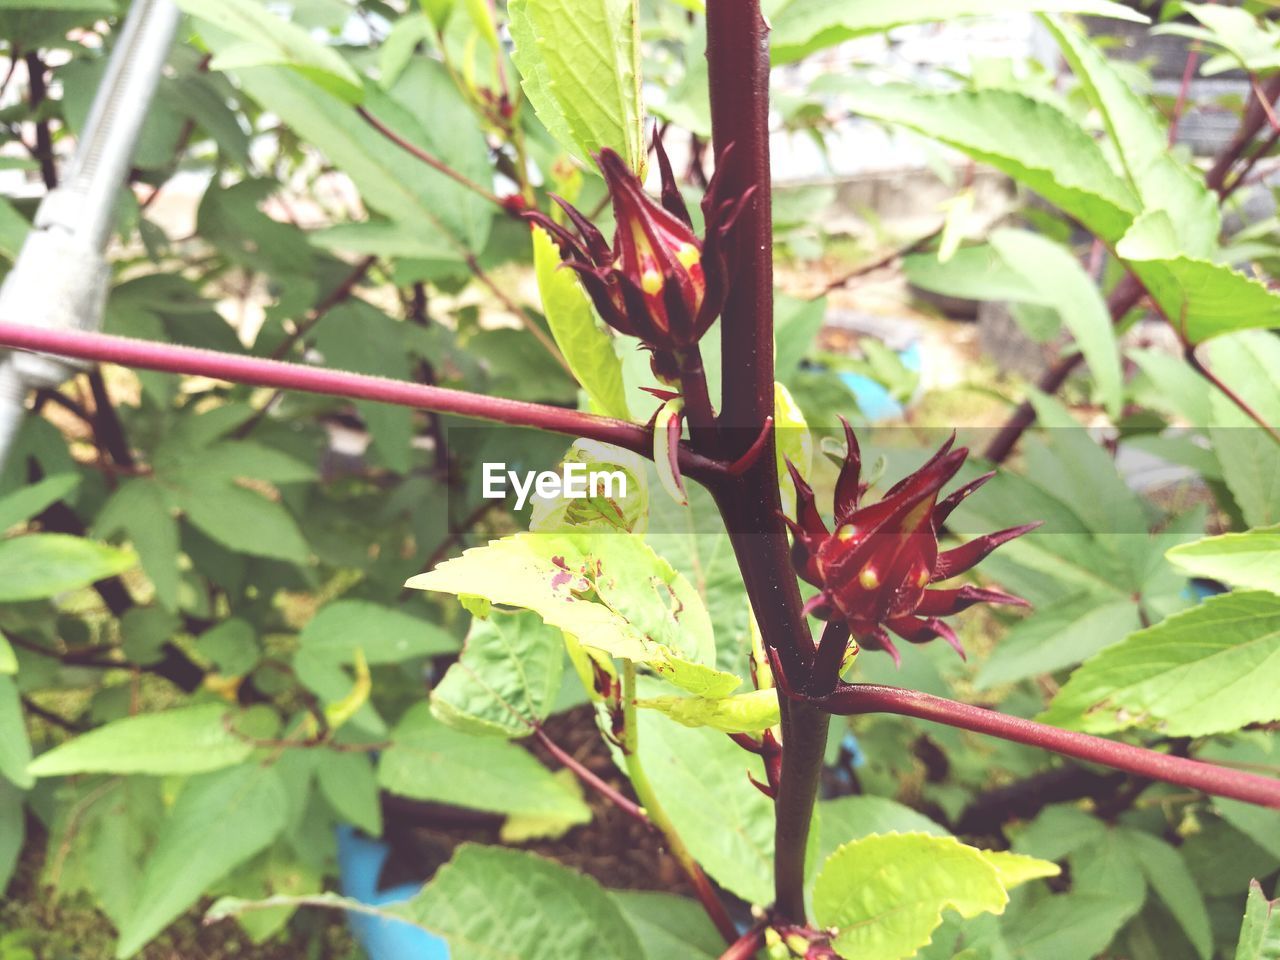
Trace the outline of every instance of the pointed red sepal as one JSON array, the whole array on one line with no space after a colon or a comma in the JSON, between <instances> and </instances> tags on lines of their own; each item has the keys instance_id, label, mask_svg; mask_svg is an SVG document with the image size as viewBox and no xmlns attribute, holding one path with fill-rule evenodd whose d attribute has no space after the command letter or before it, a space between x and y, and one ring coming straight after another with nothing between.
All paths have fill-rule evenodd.
<instances>
[{"instance_id":1,"label":"pointed red sepal","mask_svg":"<svg viewBox=\"0 0 1280 960\"><path fill-rule=\"evenodd\" d=\"M934 512L935 530L940 530L953 511L966 499L984 485L996 475L996 471L990 471L965 484L938 502Z\"/></svg>"},{"instance_id":2,"label":"pointed red sepal","mask_svg":"<svg viewBox=\"0 0 1280 960\"><path fill-rule=\"evenodd\" d=\"M840 416L846 439L847 451L835 486L834 505L834 517L837 525L843 523L858 507L866 486L861 483L861 452L854 430L846 417Z\"/></svg>"},{"instance_id":3,"label":"pointed red sepal","mask_svg":"<svg viewBox=\"0 0 1280 960\"><path fill-rule=\"evenodd\" d=\"M659 167L661 183L661 199L663 207L670 213L692 228L692 221L682 195L678 187L663 140L655 125L654 135L652 140Z\"/></svg>"},{"instance_id":4,"label":"pointed red sepal","mask_svg":"<svg viewBox=\"0 0 1280 960\"><path fill-rule=\"evenodd\" d=\"M973 567L1000 546L1021 536L1041 526L1043 521L1036 521L978 537L959 547L943 552L939 556L930 582L939 582L947 580Z\"/></svg>"},{"instance_id":5,"label":"pointed red sepal","mask_svg":"<svg viewBox=\"0 0 1280 960\"><path fill-rule=\"evenodd\" d=\"M926 590L915 610L919 614L933 616L949 616L962 611L978 603L990 603L1026 607L1031 606L1026 600L999 590L968 585L955 589L942 589Z\"/></svg>"},{"instance_id":6,"label":"pointed red sepal","mask_svg":"<svg viewBox=\"0 0 1280 960\"><path fill-rule=\"evenodd\" d=\"M915 644L923 644L940 637L953 648L964 661L968 659L959 639L952 628L944 621L935 617L924 618L910 617L902 617L887 621L888 628L901 638Z\"/></svg>"}]
</instances>

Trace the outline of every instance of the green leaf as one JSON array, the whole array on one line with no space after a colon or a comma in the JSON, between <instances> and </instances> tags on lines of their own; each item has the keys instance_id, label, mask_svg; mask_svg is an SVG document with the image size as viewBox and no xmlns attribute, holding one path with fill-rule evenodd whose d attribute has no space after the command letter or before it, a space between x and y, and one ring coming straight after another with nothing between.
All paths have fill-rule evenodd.
<instances>
[{"instance_id":1,"label":"green leaf","mask_svg":"<svg viewBox=\"0 0 1280 960\"><path fill-rule=\"evenodd\" d=\"M926 93L904 85L870 86L837 77L818 81L814 87L845 92L844 103L856 113L869 118L899 124L940 141L1002 171L1027 186L1105 240L1114 242L1124 235L1141 205L1130 186L1114 172L1101 148L1081 125L1052 105L1012 91L989 89L976 92Z\"/></svg>"},{"instance_id":2,"label":"green leaf","mask_svg":"<svg viewBox=\"0 0 1280 960\"><path fill-rule=\"evenodd\" d=\"M1280 901L1268 900L1257 880L1250 882L1245 914L1235 955L1235 960L1277 960L1280 956Z\"/></svg>"},{"instance_id":3,"label":"green leaf","mask_svg":"<svg viewBox=\"0 0 1280 960\"><path fill-rule=\"evenodd\" d=\"M338 52L315 41L306 29L273 14L255 0L175 0L177 6L185 12L231 34L240 42L221 46L210 65L210 69L221 70L253 66L279 64L286 65L319 86L352 104L361 102L363 86L359 75Z\"/></svg>"},{"instance_id":4,"label":"green leaf","mask_svg":"<svg viewBox=\"0 0 1280 960\"><path fill-rule=\"evenodd\" d=\"M601 473L606 475L620 473L625 484L626 496L621 496L617 485L606 481L592 496L590 486L586 497L570 497L562 495L550 499L533 495L529 530L540 533L578 533L590 531L613 534L643 532L648 520L649 504L648 464L642 457L624 449L595 441L579 439L560 460L563 466L582 464L588 477Z\"/></svg>"},{"instance_id":5,"label":"green leaf","mask_svg":"<svg viewBox=\"0 0 1280 960\"><path fill-rule=\"evenodd\" d=\"M1203 177L1181 162L1168 148L1168 134L1145 98L1139 96L1081 31L1050 18L1044 19L1092 102L1101 113L1129 183L1140 196L1144 212L1164 211L1171 223L1180 253L1195 257L1208 257L1217 247L1221 223L1218 197L1206 187Z\"/></svg>"},{"instance_id":6,"label":"green leaf","mask_svg":"<svg viewBox=\"0 0 1280 960\"><path fill-rule=\"evenodd\" d=\"M1209 436L1213 451L1222 467L1223 477L1246 523L1255 528L1280 523L1280 445L1230 400L1215 388L1210 395L1211 414ZM1280 424L1280 341L1270 332L1250 331L1216 340L1207 347L1209 364L1254 411L1270 424Z\"/></svg>"},{"instance_id":7,"label":"green leaf","mask_svg":"<svg viewBox=\"0 0 1280 960\"><path fill-rule=\"evenodd\" d=\"M718 960L726 945L701 906L691 899L660 892L612 890L610 894L638 936L646 960Z\"/></svg>"},{"instance_id":8,"label":"green leaf","mask_svg":"<svg viewBox=\"0 0 1280 960\"><path fill-rule=\"evenodd\" d=\"M1119 417L1123 394L1120 354L1108 309L1098 287L1070 251L1049 239L1028 231L1001 228L992 234L990 242L1000 257L1032 287L1038 291L1037 303L1053 307L1075 339L1097 381L1099 394L1111 417Z\"/></svg>"},{"instance_id":9,"label":"green leaf","mask_svg":"<svg viewBox=\"0 0 1280 960\"><path fill-rule=\"evenodd\" d=\"M1224 48L1225 53L1214 56L1205 63L1200 71L1203 76L1212 76L1238 68L1254 74L1275 70L1280 64L1280 32L1273 23L1244 9L1186 2L1179 5L1180 9L1194 16L1204 27L1197 27L1176 23L1161 24L1152 30L1153 34L1180 35Z\"/></svg>"},{"instance_id":10,"label":"green leaf","mask_svg":"<svg viewBox=\"0 0 1280 960\"><path fill-rule=\"evenodd\" d=\"M1251 588L1280 593L1280 525L1255 529L1242 533L1230 533L1176 546L1167 551L1166 555L1171 562L1191 575L1219 580L1237 587Z\"/></svg>"},{"instance_id":11,"label":"green leaf","mask_svg":"<svg viewBox=\"0 0 1280 960\"><path fill-rule=\"evenodd\" d=\"M532 231L534 263L544 313L554 339L578 381L586 392L596 412L621 419L629 419L620 363L614 350L613 338L601 325L573 270L562 269L558 248L544 229L535 226Z\"/></svg>"},{"instance_id":12,"label":"green leaf","mask_svg":"<svg viewBox=\"0 0 1280 960\"><path fill-rule=\"evenodd\" d=\"M636 701L638 707L655 710L688 727L708 727L726 733L755 733L776 725L780 722L778 695L773 689L768 688L716 699L698 697L670 696L651 698L641 698Z\"/></svg>"},{"instance_id":13,"label":"green leaf","mask_svg":"<svg viewBox=\"0 0 1280 960\"><path fill-rule=\"evenodd\" d=\"M1105 950L1119 931L1141 907L1142 892L1140 888L1137 897L1125 897L1093 892L1073 892L1044 897L1027 909L1022 909L1010 914L1004 925L1004 938L1012 955L1020 960L1092 960Z\"/></svg>"},{"instance_id":14,"label":"green leaf","mask_svg":"<svg viewBox=\"0 0 1280 960\"><path fill-rule=\"evenodd\" d=\"M905 960L930 941L933 931L943 922L942 910L951 908L967 919L985 912L1000 914L1009 900L996 869L977 850L951 838L914 833L871 836L843 845L824 863L813 885L814 916L821 926L837 928L833 946L840 955L851 960Z\"/></svg>"},{"instance_id":15,"label":"green leaf","mask_svg":"<svg viewBox=\"0 0 1280 960\"><path fill-rule=\"evenodd\" d=\"M592 960L644 960L636 935L609 894L590 878L531 853L465 843L416 897L389 910L448 940L452 960L491 960L502 957L524 960L562 960L588 957Z\"/></svg>"},{"instance_id":16,"label":"green leaf","mask_svg":"<svg viewBox=\"0 0 1280 960\"><path fill-rule=\"evenodd\" d=\"M474 619L458 662L451 666L431 694L431 708L436 717L454 728L468 733L509 737L524 737L552 711L560 689L565 659L562 631L547 625L534 613L504 614L496 611L486 620Z\"/></svg>"},{"instance_id":17,"label":"green leaf","mask_svg":"<svg viewBox=\"0 0 1280 960\"><path fill-rule=\"evenodd\" d=\"M0 603L48 598L124 572L132 568L138 560L131 552L63 534L43 533L25 535L0 542Z\"/></svg>"},{"instance_id":18,"label":"green leaf","mask_svg":"<svg viewBox=\"0 0 1280 960\"><path fill-rule=\"evenodd\" d=\"M261 652L254 629L248 621L238 618L230 618L200 635L195 644L201 655L209 658L220 674L229 677L242 676L250 672L260 660Z\"/></svg>"},{"instance_id":19,"label":"green leaf","mask_svg":"<svg viewBox=\"0 0 1280 960\"><path fill-rule=\"evenodd\" d=\"M1209 916L1203 896L1179 851L1155 836L1135 829L1118 829L1114 836L1126 846L1140 867L1148 885L1154 890L1203 960L1209 960L1213 953L1213 938Z\"/></svg>"},{"instance_id":20,"label":"green leaf","mask_svg":"<svg viewBox=\"0 0 1280 960\"><path fill-rule=\"evenodd\" d=\"M178 562L179 546L178 523L172 515L162 488L153 478L133 478L121 485L105 503L94 522L93 531L98 536L109 537L122 530L138 554L142 568L154 586L157 598L167 609L176 609L180 579Z\"/></svg>"},{"instance_id":21,"label":"green leaf","mask_svg":"<svg viewBox=\"0 0 1280 960\"><path fill-rule=\"evenodd\" d=\"M1280 718L1280 705L1274 695L1274 671L1280 667L1280 596L1262 591L1239 591L1213 598L1135 634L1086 662L1059 692L1042 719L1049 723L1094 732L1109 732L1139 725L1157 729L1170 736L1198 736L1235 730L1251 723L1264 723Z\"/></svg>"},{"instance_id":22,"label":"green leaf","mask_svg":"<svg viewBox=\"0 0 1280 960\"><path fill-rule=\"evenodd\" d=\"M135 908L121 927L116 956L119 960L132 956L200 897L210 885L268 846L286 825L289 797L275 768L249 764L189 779L162 826L154 848L147 859Z\"/></svg>"},{"instance_id":23,"label":"green leaf","mask_svg":"<svg viewBox=\"0 0 1280 960\"><path fill-rule=\"evenodd\" d=\"M234 552L303 564L307 563L311 552L294 519L282 504L224 479L214 478L192 479L183 487L169 488L174 505L184 511L190 523L211 539Z\"/></svg>"},{"instance_id":24,"label":"green leaf","mask_svg":"<svg viewBox=\"0 0 1280 960\"><path fill-rule=\"evenodd\" d=\"M892 0L862 0L854 4L837 4L819 0L790 0L773 19L772 56L775 65L790 63L820 49L863 35L884 32L901 25L937 20L949 21L960 17L1039 12L1075 12L1145 23L1146 17L1119 4L1098 0L913 0L905 3Z\"/></svg>"},{"instance_id":25,"label":"green leaf","mask_svg":"<svg viewBox=\"0 0 1280 960\"><path fill-rule=\"evenodd\" d=\"M512 57L522 77L522 85L541 122L566 150L592 169L591 156L607 146L619 153L633 171L643 174L646 153L642 128L644 113L640 92L639 33L631 0L513 0L508 9L515 49Z\"/></svg>"},{"instance_id":26,"label":"green leaf","mask_svg":"<svg viewBox=\"0 0 1280 960\"><path fill-rule=\"evenodd\" d=\"M52 503L65 499L79 486L80 478L73 472L50 477L22 488L0 499L0 533L37 515Z\"/></svg>"},{"instance_id":27,"label":"green leaf","mask_svg":"<svg viewBox=\"0 0 1280 960\"><path fill-rule=\"evenodd\" d=\"M115 720L59 745L36 758L27 769L36 777L60 776L81 773L139 773L156 775L200 773L234 765L247 759L254 749L247 733L237 735L238 715L224 704L209 703Z\"/></svg>"},{"instance_id":28,"label":"green leaf","mask_svg":"<svg viewBox=\"0 0 1280 960\"><path fill-rule=\"evenodd\" d=\"M1264 329L1280 325L1280 297L1270 292L1265 284L1226 265L1184 253L1174 225L1166 211L1159 210L1141 215L1115 246L1117 254L1129 262L1168 320L1193 345L1222 334L1251 329Z\"/></svg>"},{"instance_id":29,"label":"green leaf","mask_svg":"<svg viewBox=\"0 0 1280 960\"><path fill-rule=\"evenodd\" d=\"M15 869L25 838L26 829L23 795L19 790L4 779L0 777L0 890L6 890Z\"/></svg>"},{"instance_id":30,"label":"green leaf","mask_svg":"<svg viewBox=\"0 0 1280 960\"><path fill-rule=\"evenodd\" d=\"M706 611L690 583L637 537L562 534L517 534L468 551L407 582L408 587L484 598L491 602L535 611L548 623L574 635L582 645L602 650L612 656L645 664L664 678L690 692L707 697L726 696L742 683L739 678L706 665L715 661L714 640Z\"/></svg>"},{"instance_id":31,"label":"green leaf","mask_svg":"<svg viewBox=\"0 0 1280 960\"><path fill-rule=\"evenodd\" d=\"M30 788L35 782L29 770L31 758L31 749L26 729L20 697L14 681L8 676L0 675L0 779L5 780L22 789Z\"/></svg>"},{"instance_id":32,"label":"green leaf","mask_svg":"<svg viewBox=\"0 0 1280 960\"><path fill-rule=\"evenodd\" d=\"M440 239L460 258L459 248L479 249L487 238L489 220L477 221L475 213L476 194L430 167L375 132L344 103L283 67L250 67L236 71L243 90L266 109L278 115L298 136L314 146L353 180L367 206L397 222L416 224L419 228L439 225ZM472 128L455 121L447 128L437 129L430 138L424 128L389 96L372 89L366 93L366 109L412 141L420 140L445 162L457 162L448 138L454 137L456 145L473 143ZM469 158L459 168L470 176L475 171Z\"/></svg>"},{"instance_id":33,"label":"green leaf","mask_svg":"<svg viewBox=\"0 0 1280 960\"><path fill-rule=\"evenodd\" d=\"M869 795L857 795L822 801L817 805L819 840L816 859L818 863L824 862L844 843L875 834L902 833L922 833L937 836L948 836L947 830L929 818L902 804L884 797Z\"/></svg>"},{"instance_id":34,"label":"green leaf","mask_svg":"<svg viewBox=\"0 0 1280 960\"><path fill-rule=\"evenodd\" d=\"M18 669L18 663L12 647L8 639L0 631L0 675L12 675L17 673Z\"/></svg>"},{"instance_id":35,"label":"green leaf","mask_svg":"<svg viewBox=\"0 0 1280 960\"><path fill-rule=\"evenodd\" d=\"M592 814L583 802L554 778L553 774L522 748L506 741L472 736L455 730L434 719L427 703L420 703L408 710L391 735L392 745L381 755L377 777L382 787L394 793L416 799L448 803L491 812L533 816L558 817L578 823L588 822Z\"/></svg>"},{"instance_id":36,"label":"green leaf","mask_svg":"<svg viewBox=\"0 0 1280 960\"><path fill-rule=\"evenodd\" d=\"M773 803L748 781L748 772L764 783L764 770L759 758L747 753L721 733L709 728L686 728L655 712L643 711L638 714L640 761L662 806L697 862L722 886L750 902L764 905L773 899L772 869L774 816Z\"/></svg>"},{"instance_id":37,"label":"green leaf","mask_svg":"<svg viewBox=\"0 0 1280 960\"><path fill-rule=\"evenodd\" d=\"M315 769L317 781L321 792L332 807L342 818L372 836L380 836L382 832L382 819L379 788L370 757L367 753L333 750L321 751Z\"/></svg>"},{"instance_id":38,"label":"green leaf","mask_svg":"<svg viewBox=\"0 0 1280 960\"><path fill-rule=\"evenodd\" d=\"M0 9L27 10L56 10L61 11L80 10L93 12L112 13L116 9L113 0L0 0Z\"/></svg>"},{"instance_id":39,"label":"green leaf","mask_svg":"<svg viewBox=\"0 0 1280 960\"><path fill-rule=\"evenodd\" d=\"M345 664L353 663L356 649L362 651L369 665L396 663L415 658L456 652L458 646L454 638L438 626L393 608L361 600L337 600L322 607L303 629L299 638L302 649L310 655Z\"/></svg>"}]
</instances>

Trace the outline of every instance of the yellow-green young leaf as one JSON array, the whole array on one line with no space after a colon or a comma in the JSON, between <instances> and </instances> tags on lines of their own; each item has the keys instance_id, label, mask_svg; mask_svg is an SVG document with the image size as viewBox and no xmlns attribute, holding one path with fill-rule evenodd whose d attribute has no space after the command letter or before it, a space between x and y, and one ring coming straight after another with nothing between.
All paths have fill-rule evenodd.
<instances>
[{"instance_id":1,"label":"yellow-green young leaf","mask_svg":"<svg viewBox=\"0 0 1280 960\"><path fill-rule=\"evenodd\" d=\"M1280 593L1280 524L1239 533L1230 533L1176 546L1166 552L1166 557L1176 566L1192 575L1219 580L1234 586L1259 589Z\"/></svg>"},{"instance_id":2,"label":"yellow-green young leaf","mask_svg":"<svg viewBox=\"0 0 1280 960\"><path fill-rule=\"evenodd\" d=\"M817 50L855 37L885 32L897 26L934 20L951 20L962 17L1041 12L1074 12L1147 23L1145 16L1120 4L1101 0L915 0L905 3L895 0L860 0L856 3L833 3L828 0L789 0L773 18L772 57L775 64L789 63Z\"/></svg>"},{"instance_id":3,"label":"yellow-green young leaf","mask_svg":"<svg viewBox=\"0 0 1280 960\"><path fill-rule=\"evenodd\" d=\"M215 70L267 65L286 65L350 104L360 103L363 86L357 71L336 51L314 40L307 30L271 13L257 0L175 0L178 7L187 13L233 35L240 42L233 46L227 46L217 53L210 65Z\"/></svg>"},{"instance_id":4,"label":"yellow-green young leaf","mask_svg":"<svg viewBox=\"0 0 1280 960\"><path fill-rule=\"evenodd\" d=\"M1251 880L1249 887L1246 909L1234 960L1280 960L1280 901L1268 900L1258 880Z\"/></svg>"},{"instance_id":5,"label":"yellow-green young leaf","mask_svg":"<svg viewBox=\"0 0 1280 960\"><path fill-rule=\"evenodd\" d=\"M465 0L466 7L478 33L495 53L500 50L500 43L492 14L488 4L488 0Z\"/></svg>"},{"instance_id":6,"label":"yellow-green young leaf","mask_svg":"<svg viewBox=\"0 0 1280 960\"><path fill-rule=\"evenodd\" d=\"M633 0L513 0L508 9L514 48L513 58L522 78L522 85L541 122L566 150L594 169L589 157L608 146L624 157L631 169L643 176L646 153L643 142L638 33Z\"/></svg>"},{"instance_id":7,"label":"yellow-green young leaf","mask_svg":"<svg viewBox=\"0 0 1280 960\"><path fill-rule=\"evenodd\" d=\"M300 646L307 654L338 663L354 663L358 651L368 664L378 665L455 652L458 647L457 640L438 626L392 607L361 600L342 599L324 605L304 627L299 638Z\"/></svg>"},{"instance_id":8,"label":"yellow-green young leaf","mask_svg":"<svg viewBox=\"0 0 1280 960\"><path fill-rule=\"evenodd\" d=\"M978 850L980 854L996 871L1002 885L1008 890L1032 880L1058 876L1061 872L1059 865L1050 861L1007 851Z\"/></svg>"},{"instance_id":9,"label":"yellow-green young leaf","mask_svg":"<svg viewBox=\"0 0 1280 960\"><path fill-rule=\"evenodd\" d=\"M1280 666L1280 596L1266 591L1238 591L1208 599L1203 603L1138 632L1087 661L1069 679L1041 719L1049 723L1094 732L1108 732L1141 725L1174 736L1200 736L1236 730L1251 723L1265 723L1280 719L1280 699L1275 696L1275 675Z\"/></svg>"},{"instance_id":10,"label":"yellow-green young leaf","mask_svg":"<svg viewBox=\"0 0 1280 960\"><path fill-rule=\"evenodd\" d=\"M774 410L775 450L784 512L794 516L796 493L788 472L785 467L785 461L790 460L805 477L811 471L813 450L812 438L802 411L783 384L775 381Z\"/></svg>"},{"instance_id":11,"label":"yellow-green young leaf","mask_svg":"<svg viewBox=\"0 0 1280 960\"><path fill-rule=\"evenodd\" d=\"M1002 913L1009 899L996 868L977 850L951 838L912 833L865 837L842 846L826 861L816 879L813 892L814 915L821 926L837 928L833 946L847 960L906 960L930 942L934 930L941 924L943 909L953 909L966 919L985 913Z\"/></svg>"},{"instance_id":12,"label":"yellow-green young leaf","mask_svg":"<svg viewBox=\"0 0 1280 960\"><path fill-rule=\"evenodd\" d=\"M0 542L0 602L13 602L48 598L124 572L137 563L134 553L65 534L43 533L25 535Z\"/></svg>"},{"instance_id":13,"label":"yellow-green young leaf","mask_svg":"<svg viewBox=\"0 0 1280 960\"><path fill-rule=\"evenodd\" d=\"M565 532L644 533L648 523L648 465L642 457L624 449L592 440L580 439L575 442L562 460L563 465L583 464L586 471L587 497L570 497L563 494L554 498L533 497L529 527L532 532L546 533ZM593 485L592 476L598 477Z\"/></svg>"},{"instance_id":14,"label":"yellow-green young leaf","mask_svg":"<svg viewBox=\"0 0 1280 960\"><path fill-rule=\"evenodd\" d=\"M85 773L145 774L158 775L200 773L234 765L248 758L254 749L251 736L271 736L270 718L261 710L246 715L229 709L226 704L209 703L120 719L65 742L36 758L28 768L33 776L43 777Z\"/></svg>"},{"instance_id":15,"label":"yellow-green young leaf","mask_svg":"<svg viewBox=\"0 0 1280 960\"><path fill-rule=\"evenodd\" d=\"M351 689L345 696L324 706L325 721L331 729L339 729L356 716L368 701L372 690L372 681L368 664L361 649L358 647L354 650L353 665L355 677Z\"/></svg>"},{"instance_id":16,"label":"yellow-green young leaf","mask_svg":"<svg viewBox=\"0 0 1280 960\"><path fill-rule=\"evenodd\" d=\"M858 115L902 125L953 147L1010 175L1111 243L1117 241L1129 227L1142 206L1135 192L1112 168L1100 146L1081 125L1054 106L1009 90L989 89L975 92L927 93L906 85L870 86L841 76L817 80L815 88L843 94L842 102Z\"/></svg>"},{"instance_id":17,"label":"yellow-green young leaf","mask_svg":"<svg viewBox=\"0 0 1280 960\"><path fill-rule=\"evenodd\" d=\"M1264 284L1225 265L1185 252L1174 223L1166 211L1158 210L1140 216L1115 246L1117 254L1129 263L1171 324L1194 344L1222 334L1280 326L1280 297L1270 292Z\"/></svg>"},{"instance_id":18,"label":"yellow-green young leaf","mask_svg":"<svg viewBox=\"0 0 1280 960\"><path fill-rule=\"evenodd\" d=\"M430 20L433 26L438 33L443 31L454 9L456 0L420 0L420 4L423 11Z\"/></svg>"},{"instance_id":19,"label":"yellow-green young leaf","mask_svg":"<svg viewBox=\"0 0 1280 960\"><path fill-rule=\"evenodd\" d=\"M517 534L468 551L407 582L409 588L483 597L492 603L532 610L546 622L574 636L582 644L618 658L643 663L674 684L700 696L726 696L742 682L736 676L714 669L715 645L711 624L700 596L687 580L637 537L582 534Z\"/></svg>"},{"instance_id":20,"label":"yellow-green young leaf","mask_svg":"<svg viewBox=\"0 0 1280 960\"><path fill-rule=\"evenodd\" d=\"M598 322L593 308L573 271L562 267L558 248L547 232L538 226L532 230L535 270L544 313L554 339L597 412L622 419L630 418L625 396L620 362L613 348L613 338Z\"/></svg>"},{"instance_id":21,"label":"yellow-green young leaf","mask_svg":"<svg viewBox=\"0 0 1280 960\"><path fill-rule=\"evenodd\" d=\"M779 706L777 693L770 688L716 699L672 696L636 700L637 706L656 710L689 727L706 726L727 733L753 733L762 731L779 723Z\"/></svg>"},{"instance_id":22,"label":"yellow-green young leaf","mask_svg":"<svg viewBox=\"0 0 1280 960\"><path fill-rule=\"evenodd\" d=\"M675 445L679 443L682 426L683 397L674 397L664 402L653 421L653 459L660 484L671 500L683 507L688 507L688 496L681 477L677 473L678 465L675 458Z\"/></svg>"}]
</instances>

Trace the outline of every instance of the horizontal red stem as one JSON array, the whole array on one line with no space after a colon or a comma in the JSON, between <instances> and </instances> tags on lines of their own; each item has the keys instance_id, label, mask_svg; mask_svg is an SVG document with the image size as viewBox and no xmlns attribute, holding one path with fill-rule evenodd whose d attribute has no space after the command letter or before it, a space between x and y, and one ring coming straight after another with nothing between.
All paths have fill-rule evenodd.
<instances>
[{"instance_id":1,"label":"horizontal red stem","mask_svg":"<svg viewBox=\"0 0 1280 960\"><path fill-rule=\"evenodd\" d=\"M846 684L818 703L821 709L839 715L889 713L931 721L1024 744L1207 793L1272 808L1280 808L1280 780L1250 774L1191 759L1174 756L1091 735L1066 730L919 692L875 684Z\"/></svg>"},{"instance_id":2,"label":"horizontal red stem","mask_svg":"<svg viewBox=\"0 0 1280 960\"><path fill-rule=\"evenodd\" d=\"M258 386L380 402L517 426L528 427L610 443L648 457L653 453L649 431L640 425L568 409L305 365L96 333L46 330L23 325L0 323L0 346L175 374L194 375ZM680 462L682 473L704 482L724 473L723 465L681 447Z\"/></svg>"}]
</instances>

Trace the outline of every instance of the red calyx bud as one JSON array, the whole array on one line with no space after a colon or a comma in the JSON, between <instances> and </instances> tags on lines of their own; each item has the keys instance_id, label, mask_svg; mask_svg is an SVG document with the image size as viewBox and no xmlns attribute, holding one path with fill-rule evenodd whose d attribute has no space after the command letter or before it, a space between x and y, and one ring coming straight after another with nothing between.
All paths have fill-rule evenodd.
<instances>
[{"instance_id":1,"label":"red calyx bud","mask_svg":"<svg viewBox=\"0 0 1280 960\"><path fill-rule=\"evenodd\" d=\"M619 332L636 337L655 353L674 354L698 342L722 310L727 283L724 239L749 196L722 202L717 197L717 178L713 178L702 203L707 226L705 238L697 238L660 140L655 140L663 186L660 203L647 195L640 181L616 152L604 148L596 157L608 187L617 226L611 248L598 229L575 208L556 197L578 235L539 212L527 211L523 216L547 230L556 239L566 264L578 272L601 317Z\"/></svg>"},{"instance_id":2,"label":"red calyx bud","mask_svg":"<svg viewBox=\"0 0 1280 960\"><path fill-rule=\"evenodd\" d=\"M808 611L823 619L846 623L863 648L887 650L897 662L900 658L886 630L914 644L940 637L965 656L955 632L941 619L979 602L1027 605L1022 599L999 591L970 586L931 590L929 586L969 570L998 546L1039 526L1037 522L982 536L952 550L940 552L936 535L955 506L993 476L986 474L939 501L940 491L959 471L969 452L963 448L951 450L955 435L919 470L900 481L875 504L861 505L866 486L860 483L860 454L851 426L844 420L848 451L836 488L834 533L828 531L816 507L813 491L789 463L797 494L797 519L785 518L794 535L793 562L800 577L822 590L808 605Z\"/></svg>"}]
</instances>

